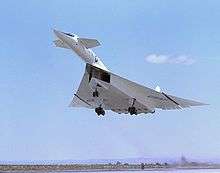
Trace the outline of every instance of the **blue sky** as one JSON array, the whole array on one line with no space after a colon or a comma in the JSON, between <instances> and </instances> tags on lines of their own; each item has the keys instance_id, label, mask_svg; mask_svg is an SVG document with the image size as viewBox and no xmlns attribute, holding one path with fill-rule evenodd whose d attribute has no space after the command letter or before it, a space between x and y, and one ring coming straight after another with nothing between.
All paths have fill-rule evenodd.
<instances>
[{"instance_id":1,"label":"blue sky","mask_svg":"<svg viewBox=\"0 0 220 173\"><path fill-rule=\"evenodd\" d=\"M0 160L27 160L70 159L128 158L135 157L175 157L183 154L190 157L216 158L220 156L220 110L219 106L220 86L220 62L219 58L220 36L220 2L216 0L205 2L197 0L176 1L142 0L134 1L116 0L103 1L99 0L87 1L83 0L77 1L57 0L49 1L24 1L2 1L0 8L1 23L0 32L0 89L1 93L0 110ZM109 111L104 118L98 118L93 110L69 108L68 106L74 93L77 89L84 71L84 65L80 59L70 51L56 48L51 44L54 39L53 28L64 31L72 32L84 37L97 38L103 46L94 49L109 69L120 75L152 88L158 85L167 93L208 103L209 106L201 107L179 111L158 111L153 115L135 117L119 115ZM166 56L166 58L177 58L183 56L195 60L193 64L176 63L170 61L158 64L147 61L148 55Z\"/></svg>"}]
</instances>

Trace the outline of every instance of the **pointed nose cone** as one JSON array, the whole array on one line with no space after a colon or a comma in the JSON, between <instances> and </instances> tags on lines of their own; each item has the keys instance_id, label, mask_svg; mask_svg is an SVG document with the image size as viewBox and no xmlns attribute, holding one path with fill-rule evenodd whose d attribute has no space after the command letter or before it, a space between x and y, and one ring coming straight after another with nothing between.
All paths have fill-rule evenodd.
<instances>
[{"instance_id":1,"label":"pointed nose cone","mask_svg":"<svg viewBox=\"0 0 220 173\"><path fill-rule=\"evenodd\" d=\"M53 29L54 34L57 36L59 32L58 30Z\"/></svg>"},{"instance_id":2,"label":"pointed nose cone","mask_svg":"<svg viewBox=\"0 0 220 173\"><path fill-rule=\"evenodd\" d=\"M54 33L58 38L59 39L65 43L69 44L73 44L75 42L74 35L72 34L67 33L60 31L54 29L53 31Z\"/></svg>"},{"instance_id":3,"label":"pointed nose cone","mask_svg":"<svg viewBox=\"0 0 220 173\"><path fill-rule=\"evenodd\" d=\"M65 34L60 31L54 29L53 31L56 36L60 39L63 40L61 39L65 38Z\"/></svg>"}]
</instances>

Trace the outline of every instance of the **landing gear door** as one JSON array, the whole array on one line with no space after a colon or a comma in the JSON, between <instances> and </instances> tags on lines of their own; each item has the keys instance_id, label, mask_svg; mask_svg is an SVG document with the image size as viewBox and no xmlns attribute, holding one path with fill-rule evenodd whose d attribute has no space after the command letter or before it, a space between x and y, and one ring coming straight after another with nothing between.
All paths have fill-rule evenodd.
<instances>
[{"instance_id":1,"label":"landing gear door","mask_svg":"<svg viewBox=\"0 0 220 173\"><path fill-rule=\"evenodd\" d=\"M107 83L110 84L110 80L111 76L109 72L103 70L93 66L89 64L87 64L86 67L86 69L89 75L89 83L93 77L94 78L96 79Z\"/></svg>"}]
</instances>

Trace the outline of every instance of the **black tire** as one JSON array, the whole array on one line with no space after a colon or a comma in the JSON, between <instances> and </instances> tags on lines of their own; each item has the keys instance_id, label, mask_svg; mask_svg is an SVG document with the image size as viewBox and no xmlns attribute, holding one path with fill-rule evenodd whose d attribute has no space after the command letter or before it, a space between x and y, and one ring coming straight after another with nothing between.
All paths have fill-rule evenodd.
<instances>
[{"instance_id":1,"label":"black tire","mask_svg":"<svg viewBox=\"0 0 220 173\"><path fill-rule=\"evenodd\" d=\"M100 111L99 108L95 108L95 111L98 116L100 115Z\"/></svg>"},{"instance_id":2,"label":"black tire","mask_svg":"<svg viewBox=\"0 0 220 173\"><path fill-rule=\"evenodd\" d=\"M104 117L105 113L105 110L104 112L103 108L101 113Z\"/></svg>"},{"instance_id":3,"label":"black tire","mask_svg":"<svg viewBox=\"0 0 220 173\"><path fill-rule=\"evenodd\" d=\"M99 92L97 90L93 92L93 97L99 97Z\"/></svg>"},{"instance_id":4,"label":"black tire","mask_svg":"<svg viewBox=\"0 0 220 173\"><path fill-rule=\"evenodd\" d=\"M133 114L137 115L137 111L135 107L130 107L129 106L128 111L130 114L131 115L135 115Z\"/></svg>"},{"instance_id":5,"label":"black tire","mask_svg":"<svg viewBox=\"0 0 220 173\"><path fill-rule=\"evenodd\" d=\"M96 93L96 97L99 97L99 92L98 91L94 92Z\"/></svg>"},{"instance_id":6,"label":"black tire","mask_svg":"<svg viewBox=\"0 0 220 173\"><path fill-rule=\"evenodd\" d=\"M95 111L98 116L101 115L103 115L104 117L105 113L105 112L103 108L99 107L98 107L94 109L96 110Z\"/></svg>"}]
</instances>

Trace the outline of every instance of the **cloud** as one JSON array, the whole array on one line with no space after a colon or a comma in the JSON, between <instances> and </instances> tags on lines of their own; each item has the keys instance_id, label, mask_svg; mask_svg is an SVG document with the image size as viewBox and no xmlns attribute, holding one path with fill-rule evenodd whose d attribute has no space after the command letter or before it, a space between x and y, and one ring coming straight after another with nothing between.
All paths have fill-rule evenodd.
<instances>
[{"instance_id":1,"label":"cloud","mask_svg":"<svg viewBox=\"0 0 220 173\"><path fill-rule=\"evenodd\" d=\"M146 56L146 61L150 63L161 64L176 64L191 65L196 62L195 61L193 58L192 58L188 56L184 55L173 56L171 55L160 55L154 54L150 54Z\"/></svg>"}]
</instances>

